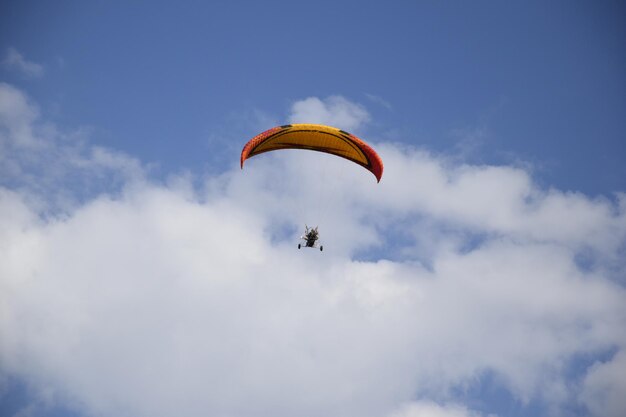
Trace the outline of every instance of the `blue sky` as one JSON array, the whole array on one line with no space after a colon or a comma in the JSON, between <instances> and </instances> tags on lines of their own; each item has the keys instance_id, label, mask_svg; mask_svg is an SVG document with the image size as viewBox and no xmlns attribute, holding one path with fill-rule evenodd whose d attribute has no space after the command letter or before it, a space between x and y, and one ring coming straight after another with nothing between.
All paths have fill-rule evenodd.
<instances>
[{"instance_id":1,"label":"blue sky","mask_svg":"<svg viewBox=\"0 0 626 417\"><path fill-rule=\"evenodd\" d=\"M26 2L7 2L3 7L2 37L4 49L14 47L29 59L46 66L45 77L28 84L28 89L44 109L54 109L55 119L73 126L88 124L98 131L99 141L173 168L202 164L200 149L210 152L210 135L219 126L227 127L232 116L253 108L281 117L291 101L310 96L325 97L338 94L367 104L376 118L376 128L393 139L449 153L462 138L453 132L474 132L480 145L472 157L479 162L510 162L515 159L531 161L548 184L592 194L623 190L626 177L623 166L626 98L623 10L619 2L557 2L479 3L401 2L383 7L352 2L304 3L202 2L183 6L150 2L111 6L108 2L47 4ZM17 73L3 72L5 80L24 84ZM368 96L378 97L392 108L368 100Z\"/></svg>"},{"instance_id":2,"label":"blue sky","mask_svg":"<svg viewBox=\"0 0 626 417\"><path fill-rule=\"evenodd\" d=\"M382 5L353 1L317 2L52 2L4 2L0 7L0 238L4 248L0 270L0 336L0 414L13 416L170 415L258 416L317 415L405 417L428 416L619 416L626 410L626 313L624 300L626 231L626 8L619 2L398 2ZM260 131L289 122L327 123L351 131L375 146L386 163L380 186L358 170L323 155L265 155L238 169L242 144ZM320 222L325 244L324 257L293 251L304 222Z\"/></svg>"}]
</instances>

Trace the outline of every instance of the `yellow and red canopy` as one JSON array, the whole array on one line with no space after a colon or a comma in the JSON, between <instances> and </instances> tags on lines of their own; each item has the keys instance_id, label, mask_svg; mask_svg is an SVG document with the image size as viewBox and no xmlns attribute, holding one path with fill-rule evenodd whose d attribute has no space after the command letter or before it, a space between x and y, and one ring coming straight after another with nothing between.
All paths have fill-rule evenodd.
<instances>
[{"instance_id":1,"label":"yellow and red canopy","mask_svg":"<svg viewBox=\"0 0 626 417\"><path fill-rule=\"evenodd\" d=\"M328 153L344 158L360 165L372 172L379 183L382 176L383 170L382 158L366 143L354 135L333 127L315 124L291 124L272 128L252 138L244 147L241 154L241 169L246 159L259 154L271 151L285 149L304 149Z\"/></svg>"}]
</instances>

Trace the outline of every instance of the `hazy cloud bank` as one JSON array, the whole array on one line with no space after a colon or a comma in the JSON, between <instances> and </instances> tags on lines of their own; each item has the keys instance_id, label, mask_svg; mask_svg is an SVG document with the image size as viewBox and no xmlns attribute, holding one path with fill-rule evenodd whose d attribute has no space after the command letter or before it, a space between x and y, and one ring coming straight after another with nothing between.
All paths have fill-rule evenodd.
<instances>
[{"instance_id":1,"label":"hazy cloud bank","mask_svg":"<svg viewBox=\"0 0 626 417\"><path fill-rule=\"evenodd\" d=\"M42 65L26 60L20 52L14 48L9 48L2 63L3 66L8 69L16 72L27 78L39 78L43 76L45 71Z\"/></svg>"},{"instance_id":2,"label":"hazy cloud bank","mask_svg":"<svg viewBox=\"0 0 626 417\"><path fill-rule=\"evenodd\" d=\"M481 383L482 375L490 372L522 405L536 401L557 415L576 406L600 417L624 414L626 325L623 254L626 219L623 195L613 200L538 188L526 172L517 168L452 164L425 151L378 143L386 168L380 185L364 170L328 157L318 170L301 170L316 154L263 155L238 170L207 178L201 191L183 177L166 185L149 181L140 162L124 154L65 139L67 134L42 123L35 106L17 88L0 85L0 130L4 161L13 165L0 193L0 372L26 379L33 389L91 414L147 416L216 415L449 417L487 415L486 411L464 404L461 392ZM324 115L341 115L347 130L359 129L370 117L362 106L339 97L325 101L313 97L293 104L290 121L313 113L321 116L312 122L337 122ZM67 179L76 171L89 178L118 178L115 193L98 188L92 196L55 216L41 217L48 204L57 205L58 190L73 193ZM303 221L320 219L326 251L298 251L295 246ZM571 371L581 355L591 359L580 372ZM51 187L35 186L52 177Z\"/></svg>"}]
</instances>

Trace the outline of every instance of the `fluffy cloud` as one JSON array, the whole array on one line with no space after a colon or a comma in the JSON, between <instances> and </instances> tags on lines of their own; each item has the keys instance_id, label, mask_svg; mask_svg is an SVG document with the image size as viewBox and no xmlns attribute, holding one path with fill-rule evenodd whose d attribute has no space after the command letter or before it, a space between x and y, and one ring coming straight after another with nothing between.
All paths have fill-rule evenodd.
<instances>
[{"instance_id":1,"label":"fluffy cloud","mask_svg":"<svg viewBox=\"0 0 626 417\"><path fill-rule=\"evenodd\" d=\"M473 412L464 407L456 405L452 405L442 406L435 403L424 401L426 402L416 402L405 405L400 410L393 413L388 417L479 417L480 413Z\"/></svg>"},{"instance_id":2,"label":"fluffy cloud","mask_svg":"<svg viewBox=\"0 0 626 417\"><path fill-rule=\"evenodd\" d=\"M626 414L626 401L623 400L626 396L626 353L622 350L611 360L605 363L596 363L589 371L585 379L582 396L584 400L588 405L593 415L604 416L621 416Z\"/></svg>"},{"instance_id":3,"label":"fluffy cloud","mask_svg":"<svg viewBox=\"0 0 626 417\"><path fill-rule=\"evenodd\" d=\"M316 97L310 97L306 99L298 101L293 104L289 118L289 123L315 123L326 124L334 126L339 126L343 129L349 131L357 129L370 119L369 113L364 107L348 100L341 96L331 96L323 100Z\"/></svg>"},{"instance_id":4,"label":"fluffy cloud","mask_svg":"<svg viewBox=\"0 0 626 417\"><path fill-rule=\"evenodd\" d=\"M32 386L89 414L145 416L191 415L358 416L481 416L454 393L480 383L481 375L490 372L522 404L537 400L557 413L573 401L596 415L620 415L624 405L623 357L626 344L625 288L614 278L623 273L624 207L621 197L614 201L538 188L526 172L512 167L458 166L424 152L377 144L387 167L380 185L364 170L331 158L321 168L301 170L310 154L263 155L245 168L208 178L204 190L194 189L185 177L164 185L144 180L142 175L128 175L120 192L98 193L58 215L44 217L24 187L3 186L0 193L0 371L26 379ZM86 171L70 157L60 171L112 174L95 168L140 164L133 159L107 150L98 158L96 148L83 145L90 152L62 151L84 156ZM294 249L302 221L320 219L325 252ZM572 380L572 362L580 355L600 358ZM32 105L23 105L24 126L36 132L37 118ZM4 126L5 142L16 148L17 136ZM22 93L5 86L3 91L28 103ZM580 255L589 253L593 261L581 264ZM318 100L329 115L333 105ZM33 134L34 141L50 137Z\"/></svg>"},{"instance_id":5,"label":"fluffy cloud","mask_svg":"<svg viewBox=\"0 0 626 417\"><path fill-rule=\"evenodd\" d=\"M391 209L394 213L407 214L414 212L426 213L434 219L457 225L471 231L500 235L538 242L551 242L573 248L588 248L605 255L615 253L626 237L626 200L624 194L617 194L614 202L604 197L593 199L579 193L540 189L535 185L527 172L518 168L503 166L480 166L452 165L444 159L434 157L425 152L382 145L381 150L386 161L385 180L376 194L364 193L372 196L370 204L376 205L381 201L385 202L381 210Z\"/></svg>"}]
</instances>

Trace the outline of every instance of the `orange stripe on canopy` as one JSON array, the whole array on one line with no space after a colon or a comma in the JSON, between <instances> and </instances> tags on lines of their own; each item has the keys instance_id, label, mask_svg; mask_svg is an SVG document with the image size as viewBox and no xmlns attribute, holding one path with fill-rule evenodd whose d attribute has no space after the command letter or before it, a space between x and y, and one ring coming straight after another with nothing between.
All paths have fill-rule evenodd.
<instances>
[{"instance_id":1,"label":"orange stripe on canopy","mask_svg":"<svg viewBox=\"0 0 626 417\"><path fill-rule=\"evenodd\" d=\"M354 135L333 127L314 124L292 124L272 128L252 138L244 147L241 154L241 169L245 160L262 153L284 149L304 149L327 153L344 158L360 165L372 172L379 183L383 172L383 162L377 153L366 143Z\"/></svg>"}]
</instances>

